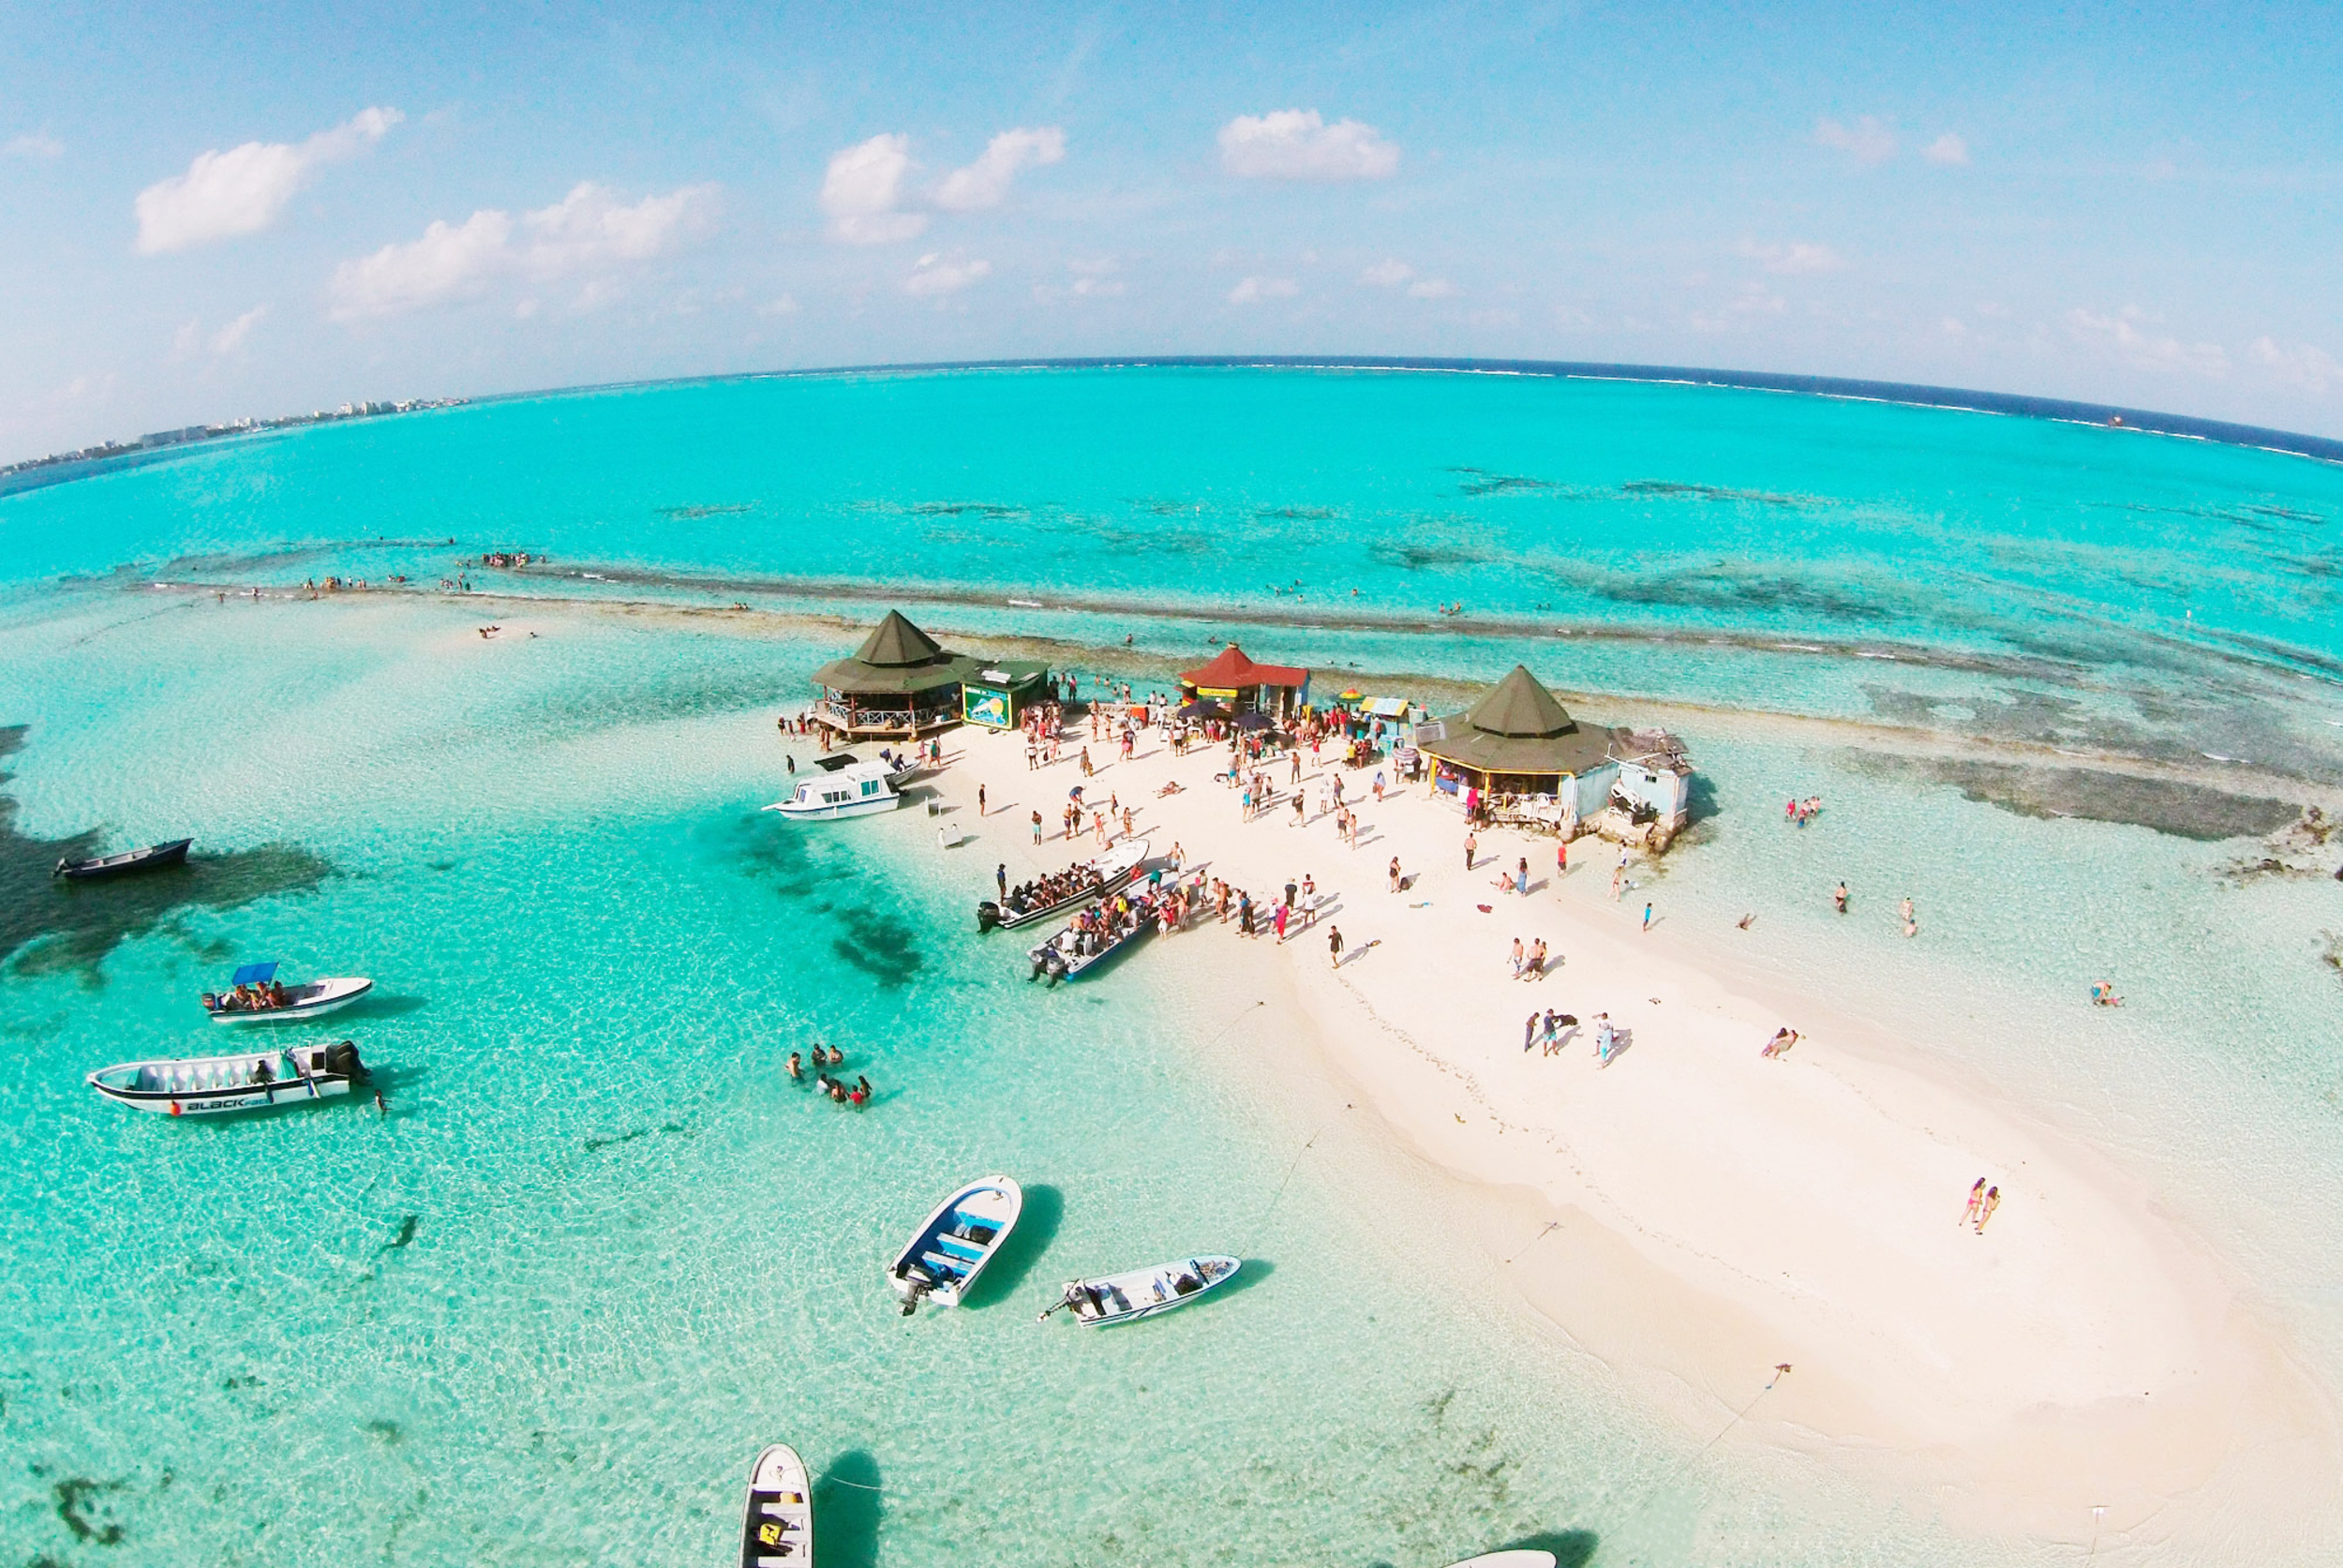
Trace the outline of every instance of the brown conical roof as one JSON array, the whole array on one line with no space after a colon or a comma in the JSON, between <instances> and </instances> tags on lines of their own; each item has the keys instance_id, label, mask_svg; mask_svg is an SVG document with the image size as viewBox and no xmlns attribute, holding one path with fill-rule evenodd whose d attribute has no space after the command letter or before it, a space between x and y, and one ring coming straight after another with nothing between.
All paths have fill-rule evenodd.
<instances>
[{"instance_id":1,"label":"brown conical roof","mask_svg":"<svg viewBox=\"0 0 2343 1568\"><path fill-rule=\"evenodd\" d=\"M1574 722L1560 703L1522 665L1518 665L1478 700L1466 716L1470 726L1488 734L1512 738L1539 738L1558 736L1576 729Z\"/></svg>"},{"instance_id":2,"label":"brown conical roof","mask_svg":"<svg viewBox=\"0 0 2343 1568\"><path fill-rule=\"evenodd\" d=\"M855 660L864 665L886 667L910 666L928 663L943 655L942 647L897 611L891 610L855 653Z\"/></svg>"}]
</instances>

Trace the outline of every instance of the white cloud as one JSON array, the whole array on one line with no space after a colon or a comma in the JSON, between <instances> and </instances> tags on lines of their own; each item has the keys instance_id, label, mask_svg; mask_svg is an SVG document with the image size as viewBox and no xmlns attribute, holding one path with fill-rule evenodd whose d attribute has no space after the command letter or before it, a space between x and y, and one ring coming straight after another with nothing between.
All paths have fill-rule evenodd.
<instances>
[{"instance_id":1,"label":"white cloud","mask_svg":"<svg viewBox=\"0 0 2343 1568\"><path fill-rule=\"evenodd\" d=\"M1890 127L1874 116L1864 115L1858 118L1851 127L1828 117L1818 120L1813 138L1818 144L1845 152L1859 165L1870 167L1885 162L1897 153L1898 142Z\"/></svg>"},{"instance_id":2,"label":"white cloud","mask_svg":"<svg viewBox=\"0 0 2343 1568\"><path fill-rule=\"evenodd\" d=\"M910 163L907 136L884 133L835 154L828 162L820 196L822 210L830 217L829 233L833 239L851 244L894 243L916 237L927 225L925 214L897 211Z\"/></svg>"},{"instance_id":3,"label":"white cloud","mask_svg":"<svg viewBox=\"0 0 2343 1568\"><path fill-rule=\"evenodd\" d=\"M1933 164L1950 167L1966 167L1971 161L1969 150L1963 139L1955 133L1946 132L1922 150L1921 157Z\"/></svg>"},{"instance_id":4,"label":"white cloud","mask_svg":"<svg viewBox=\"0 0 2343 1568\"><path fill-rule=\"evenodd\" d=\"M935 192L935 204L948 211L972 211L996 206L1006 198L1015 175L1022 169L1055 164L1065 157L1065 136L1059 127L1008 129L995 135L977 160L948 174Z\"/></svg>"},{"instance_id":5,"label":"white cloud","mask_svg":"<svg viewBox=\"0 0 2343 1568\"><path fill-rule=\"evenodd\" d=\"M404 118L396 109L367 108L344 125L315 134L300 144L247 142L226 151L211 150L197 156L187 172L146 187L133 201L139 230L135 249L146 255L176 251L258 231L269 226L320 167L356 156L378 141Z\"/></svg>"},{"instance_id":6,"label":"white cloud","mask_svg":"<svg viewBox=\"0 0 2343 1568\"><path fill-rule=\"evenodd\" d=\"M920 257L903 286L905 292L916 297L939 297L956 292L990 275L992 268L990 262L981 259L968 260L938 253L931 253Z\"/></svg>"},{"instance_id":7,"label":"white cloud","mask_svg":"<svg viewBox=\"0 0 2343 1568\"><path fill-rule=\"evenodd\" d=\"M1238 282L1226 296L1229 303L1243 305L1276 298L1290 298L1299 294L1298 285L1291 279L1248 276Z\"/></svg>"},{"instance_id":8,"label":"white cloud","mask_svg":"<svg viewBox=\"0 0 2343 1568\"><path fill-rule=\"evenodd\" d=\"M2306 343L2284 348L2265 335L2250 345L2255 358L2280 380L2322 396L2333 385L2343 385L2343 364L2321 349Z\"/></svg>"},{"instance_id":9,"label":"white cloud","mask_svg":"<svg viewBox=\"0 0 2343 1568\"><path fill-rule=\"evenodd\" d=\"M1359 280L1362 284L1379 287L1395 287L1414 277L1414 269L1409 264L1395 259L1388 259L1366 268L1361 273Z\"/></svg>"},{"instance_id":10,"label":"white cloud","mask_svg":"<svg viewBox=\"0 0 2343 1568\"><path fill-rule=\"evenodd\" d=\"M0 146L0 157L28 159L50 159L62 156L64 144L44 133L25 133L12 138Z\"/></svg>"},{"instance_id":11,"label":"white cloud","mask_svg":"<svg viewBox=\"0 0 2343 1568\"><path fill-rule=\"evenodd\" d=\"M1373 127L1349 118L1328 126L1317 111L1284 110L1259 116L1240 115L1231 120L1217 134L1225 171L1239 177L1327 181L1388 177L1395 172L1400 153L1395 144L1381 139Z\"/></svg>"},{"instance_id":12,"label":"white cloud","mask_svg":"<svg viewBox=\"0 0 2343 1568\"><path fill-rule=\"evenodd\" d=\"M669 252L705 230L716 208L716 187L692 186L629 205L620 203L607 188L589 182L576 185L560 202L525 214L517 223L503 210L480 209L459 225L435 220L418 240L340 263L331 282L332 314L339 321L383 315L482 295L501 279L516 276L542 282L651 260ZM611 296L606 279L591 279L577 297L578 308L589 308Z\"/></svg>"},{"instance_id":13,"label":"white cloud","mask_svg":"<svg viewBox=\"0 0 2343 1568\"><path fill-rule=\"evenodd\" d=\"M756 307L756 315L767 318L779 318L792 316L798 312L800 306L791 294L784 293Z\"/></svg>"},{"instance_id":14,"label":"white cloud","mask_svg":"<svg viewBox=\"0 0 2343 1568\"><path fill-rule=\"evenodd\" d=\"M2230 368L2227 353L2218 343L2186 343L2172 336L2160 336L2143 328L2155 321L2136 306L2127 306L2113 316L2075 308L2065 317L2069 336L2078 343L2111 353L2137 367L2159 371L2181 371L2215 378L2224 377Z\"/></svg>"},{"instance_id":15,"label":"white cloud","mask_svg":"<svg viewBox=\"0 0 2343 1568\"><path fill-rule=\"evenodd\" d=\"M1760 245L1745 239L1736 246L1736 254L1761 262L1768 272L1787 276L1812 275L1840 270L1846 265L1844 259L1828 246L1803 242Z\"/></svg>"},{"instance_id":16,"label":"white cloud","mask_svg":"<svg viewBox=\"0 0 2343 1568\"><path fill-rule=\"evenodd\" d=\"M241 347L251 331L268 313L268 306L261 304L244 313L223 326L211 336L209 346L215 354L228 354Z\"/></svg>"},{"instance_id":17,"label":"white cloud","mask_svg":"<svg viewBox=\"0 0 2343 1568\"><path fill-rule=\"evenodd\" d=\"M1406 291L1410 297L1422 299L1441 299L1453 297L1458 293L1457 288L1444 278L1428 278L1415 282Z\"/></svg>"}]
</instances>

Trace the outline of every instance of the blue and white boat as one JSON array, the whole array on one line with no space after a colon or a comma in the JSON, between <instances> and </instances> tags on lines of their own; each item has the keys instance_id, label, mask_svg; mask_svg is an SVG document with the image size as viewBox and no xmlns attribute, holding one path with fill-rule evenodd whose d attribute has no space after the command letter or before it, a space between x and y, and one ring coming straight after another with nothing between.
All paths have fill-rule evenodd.
<instances>
[{"instance_id":1,"label":"blue and white boat","mask_svg":"<svg viewBox=\"0 0 2343 1568\"><path fill-rule=\"evenodd\" d=\"M234 972L231 990L203 993L202 1004L214 1023L235 1025L298 1022L319 1017L352 1003L370 992L374 983L371 978L350 977L323 978L287 988L276 980L280 962L269 961L246 964Z\"/></svg>"},{"instance_id":2,"label":"blue and white boat","mask_svg":"<svg viewBox=\"0 0 2343 1568\"><path fill-rule=\"evenodd\" d=\"M1136 896L1117 895L1101 903L1097 909L1082 911L1064 928L1027 952L1031 966L1028 980L1047 977L1050 984L1080 978L1120 951L1156 931L1158 918L1157 897L1144 892Z\"/></svg>"},{"instance_id":3,"label":"blue and white boat","mask_svg":"<svg viewBox=\"0 0 2343 1568\"><path fill-rule=\"evenodd\" d=\"M830 819L875 814L895 810L903 801L895 785L898 770L882 762L855 762L835 768L827 768L802 781L789 799L763 807L798 820Z\"/></svg>"},{"instance_id":4,"label":"blue and white boat","mask_svg":"<svg viewBox=\"0 0 2343 1568\"><path fill-rule=\"evenodd\" d=\"M970 1183L945 1199L902 1250L888 1272L889 1284L903 1303L903 1315L911 1316L923 1297L944 1307L959 1307L966 1298L983 1269L1007 1239L1022 1211L1022 1192L1017 1181L1006 1175L991 1175Z\"/></svg>"},{"instance_id":5,"label":"blue and white boat","mask_svg":"<svg viewBox=\"0 0 2343 1568\"><path fill-rule=\"evenodd\" d=\"M809 1472L802 1459L791 1445L777 1443L763 1449L753 1467L745 1512L741 1568L802 1568L813 1560L813 1516Z\"/></svg>"},{"instance_id":6,"label":"blue and white boat","mask_svg":"<svg viewBox=\"0 0 2343 1568\"><path fill-rule=\"evenodd\" d=\"M1070 1309L1077 1321L1095 1325L1127 1322L1166 1312L1191 1304L1234 1277L1242 1266L1239 1259L1222 1255L1201 1255L1173 1262L1112 1276L1069 1281L1060 1300L1039 1315L1044 1320L1059 1309Z\"/></svg>"}]
</instances>

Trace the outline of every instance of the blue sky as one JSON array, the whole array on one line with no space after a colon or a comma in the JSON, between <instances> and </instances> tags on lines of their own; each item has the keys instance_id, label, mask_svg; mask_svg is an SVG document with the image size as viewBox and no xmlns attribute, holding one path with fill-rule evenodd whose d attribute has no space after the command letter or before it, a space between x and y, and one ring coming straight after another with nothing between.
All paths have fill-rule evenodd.
<instances>
[{"instance_id":1,"label":"blue sky","mask_svg":"<svg viewBox=\"0 0 2343 1568\"><path fill-rule=\"evenodd\" d=\"M2201 7L1629 6L1104 8L469 6L94 7L7 3L0 27L0 459L188 423L373 398L456 396L614 380L880 361L1155 352L1380 352L1670 363L1906 380L2119 402L2343 436L2343 33L2332 6Z\"/></svg>"}]
</instances>

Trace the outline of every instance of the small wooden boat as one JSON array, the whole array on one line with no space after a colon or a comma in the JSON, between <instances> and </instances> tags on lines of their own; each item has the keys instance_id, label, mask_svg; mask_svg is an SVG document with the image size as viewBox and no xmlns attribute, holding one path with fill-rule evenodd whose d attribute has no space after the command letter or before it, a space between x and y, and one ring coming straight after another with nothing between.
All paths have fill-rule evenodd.
<instances>
[{"instance_id":1,"label":"small wooden boat","mask_svg":"<svg viewBox=\"0 0 2343 1568\"><path fill-rule=\"evenodd\" d=\"M1128 1322L1189 1305L1235 1276L1241 1265L1240 1259L1211 1254L1114 1276L1069 1281L1059 1302L1039 1315L1043 1320L1061 1308L1070 1309L1077 1321L1097 1325Z\"/></svg>"},{"instance_id":2,"label":"small wooden boat","mask_svg":"<svg viewBox=\"0 0 2343 1568\"><path fill-rule=\"evenodd\" d=\"M105 880L184 864L192 839L182 839L104 857L82 859L60 858L52 877L74 881Z\"/></svg>"},{"instance_id":3,"label":"small wooden boat","mask_svg":"<svg viewBox=\"0 0 2343 1568\"><path fill-rule=\"evenodd\" d=\"M923 1296L946 1307L963 1303L982 1270L1007 1239L1022 1211L1022 1192L1017 1181L1004 1174L973 1181L946 1199L899 1254L888 1273L889 1282L902 1303L904 1316L912 1315Z\"/></svg>"},{"instance_id":4,"label":"small wooden boat","mask_svg":"<svg viewBox=\"0 0 2343 1568\"><path fill-rule=\"evenodd\" d=\"M140 1110L174 1116L270 1109L348 1094L369 1076L352 1041L208 1057L149 1060L111 1067L87 1075L88 1083L105 1098Z\"/></svg>"},{"instance_id":5,"label":"small wooden boat","mask_svg":"<svg viewBox=\"0 0 2343 1568\"><path fill-rule=\"evenodd\" d=\"M1157 926L1157 900L1148 894L1130 900L1117 898L1082 916L1027 953L1033 966L1028 980L1047 977L1051 984L1082 978L1110 958L1154 932Z\"/></svg>"},{"instance_id":6,"label":"small wooden boat","mask_svg":"<svg viewBox=\"0 0 2343 1568\"><path fill-rule=\"evenodd\" d=\"M1114 893L1139 874L1147 859L1148 840L1139 839L1124 843L1053 877L1012 890L1004 901L981 901L976 914L980 933L997 928L1015 929Z\"/></svg>"},{"instance_id":7,"label":"small wooden boat","mask_svg":"<svg viewBox=\"0 0 2343 1568\"><path fill-rule=\"evenodd\" d=\"M801 782L788 800L774 802L763 808L799 820L841 818L873 814L895 810L903 800L890 781L895 775L887 764L878 762L848 762L843 766L821 772Z\"/></svg>"},{"instance_id":8,"label":"small wooden boat","mask_svg":"<svg viewBox=\"0 0 2343 1568\"><path fill-rule=\"evenodd\" d=\"M324 978L288 988L276 981L280 963L271 961L244 965L234 972L231 991L203 993L202 1003L213 1023L235 1025L303 1022L346 1007L372 991L372 978L349 977Z\"/></svg>"},{"instance_id":9,"label":"small wooden boat","mask_svg":"<svg viewBox=\"0 0 2343 1568\"><path fill-rule=\"evenodd\" d=\"M1557 1568L1557 1559L1552 1552L1536 1548L1515 1548L1485 1554L1453 1564L1450 1568Z\"/></svg>"},{"instance_id":10,"label":"small wooden boat","mask_svg":"<svg viewBox=\"0 0 2343 1568\"><path fill-rule=\"evenodd\" d=\"M745 1513L741 1556L741 1568L798 1568L812 1561L813 1527L809 1473L803 1460L790 1445L776 1443L764 1448L753 1466Z\"/></svg>"}]
</instances>

